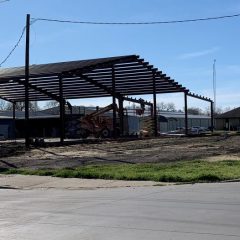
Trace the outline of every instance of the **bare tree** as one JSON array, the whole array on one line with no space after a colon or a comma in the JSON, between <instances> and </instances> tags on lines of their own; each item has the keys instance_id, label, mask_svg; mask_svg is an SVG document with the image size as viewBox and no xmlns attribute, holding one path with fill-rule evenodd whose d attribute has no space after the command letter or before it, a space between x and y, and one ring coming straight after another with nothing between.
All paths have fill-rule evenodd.
<instances>
[{"instance_id":1,"label":"bare tree","mask_svg":"<svg viewBox=\"0 0 240 240\"><path fill-rule=\"evenodd\" d=\"M202 115L203 113L203 111L199 108L195 107L192 107L188 108L187 112L190 114L195 115Z\"/></svg>"},{"instance_id":2,"label":"bare tree","mask_svg":"<svg viewBox=\"0 0 240 240\"><path fill-rule=\"evenodd\" d=\"M40 107L39 107L37 102L35 101L33 102L29 102L29 111L34 112L39 111L40 109ZM17 102L15 105L15 110L20 111L25 111L25 102ZM3 110L9 110L7 111L13 110L13 104L9 102L7 102L6 105L5 105Z\"/></svg>"},{"instance_id":3,"label":"bare tree","mask_svg":"<svg viewBox=\"0 0 240 240\"><path fill-rule=\"evenodd\" d=\"M205 115L210 116L211 114L211 109L209 105L208 107L206 107L203 113Z\"/></svg>"},{"instance_id":4,"label":"bare tree","mask_svg":"<svg viewBox=\"0 0 240 240\"><path fill-rule=\"evenodd\" d=\"M168 103L160 102L158 103L157 104L157 110L160 111L168 111L175 112L176 110L175 104L171 102Z\"/></svg>"},{"instance_id":5,"label":"bare tree","mask_svg":"<svg viewBox=\"0 0 240 240\"><path fill-rule=\"evenodd\" d=\"M215 113L217 114L221 114L227 112L231 110L231 107L227 107L223 108L220 106L219 106L215 109Z\"/></svg>"},{"instance_id":6,"label":"bare tree","mask_svg":"<svg viewBox=\"0 0 240 240\"><path fill-rule=\"evenodd\" d=\"M168 111L175 112L176 110L175 104L171 102L169 103L167 103L166 106L166 110Z\"/></svg>"},{"instance_id":7,"label":"bare tree","mask_svg":"<svg viewBox=\"0 0 240 240\"><path fill-rule=\"evenodd\" d=\"M165 111L167 107L165 103L163 102L158 102L157 105L157 110L160 111Z\"/></svg>"},{"instance_id":8,"label":"bare tree","mask_svg":"<svg viewBox=\"0 0 240 240\"><path fill-rule=\"evenodd\" d=\"M59 106L59 102L54 100L46 102L45 106L44 104L44 109L52 108L55 107Z\"/></svg>"},{"instance_id":9,"label":"bare tree","mask_svg":"<svg viewBox=\"0 0 240 240\"><path fill-rule=\"evenodd\" d=\"M224 112L228 112L229 111L233 109L230 107L225 107L224 110Z\"/></svg>"},{"instance_id":10,"label":"bare tree","mask_svg":"<svg viewBox=\"0 0 240 240\"><path fill-rule=\"evenodd\" d=\"M6 101L2 100L0 100L0 110L5 110L6 106Z\"/></svg>"},{"instance_id":11,"label":"bare tree","mask_svg":"<svg viewBox=\"0 0 240 240\"><path fill-rule=\"evenodd\" d=\"M215 111L216 114L221 114L229 111L233 108L229 107L225 107L224 109L221 107L217 107ZM206 107L204 112L202 112L206 115L210 116L211 114L211 110L210 106L208 107Z\"/></svg>"}]
</instances>

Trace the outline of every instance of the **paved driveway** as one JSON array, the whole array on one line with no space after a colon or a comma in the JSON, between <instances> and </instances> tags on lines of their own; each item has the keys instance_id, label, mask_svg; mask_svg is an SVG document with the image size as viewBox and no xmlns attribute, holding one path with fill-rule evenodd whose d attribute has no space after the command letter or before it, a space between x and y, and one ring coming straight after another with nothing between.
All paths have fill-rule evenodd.
<instances>
[{"instance_id":1,"label":"paved driveway","mask_svg":"<svg viewBox=\"0 0 240 240\"><path fill-rule=\"evenodd\" d=\"M12 239L16 240L41 239L71 240L82 239L127 240L172 239L176 240L181 239L218 239L240 239L240 183L223 183L219 184L207 184L185 185L178 186L122 188L86 190L42 189L21 190L5 189L0 189L0 239L8 240Z\"/></svg>"}]
</instances>

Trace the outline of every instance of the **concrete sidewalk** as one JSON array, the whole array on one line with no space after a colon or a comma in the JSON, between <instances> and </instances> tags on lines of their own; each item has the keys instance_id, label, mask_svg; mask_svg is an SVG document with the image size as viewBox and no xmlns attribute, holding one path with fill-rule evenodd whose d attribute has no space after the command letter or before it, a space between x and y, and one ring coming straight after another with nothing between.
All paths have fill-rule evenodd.
<instances>
[{"instance_id":1,"label":"concrete sidewalk","mask_svg":"<svg viewBox=\"0 0 240 240\"><path fill-rule=\"evenodd\" d=\"M105 188L128 187L137 187L169 185L171 185L167 183L161 183L149 181L129 181L113 180L91 179L67 178L61 178L46 176L40 176L18 175L0 175L0 188L5 188L28 189L50 188L59 189L90 189Z\"/></svg>"}]
</instances>

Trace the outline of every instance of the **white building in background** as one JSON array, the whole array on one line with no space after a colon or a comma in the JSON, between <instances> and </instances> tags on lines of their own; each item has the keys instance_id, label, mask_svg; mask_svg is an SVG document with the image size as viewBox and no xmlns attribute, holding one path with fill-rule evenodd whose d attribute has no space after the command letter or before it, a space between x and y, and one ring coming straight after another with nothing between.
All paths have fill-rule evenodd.
<instances>
[{"instance_id":1,"label":"white building in background","mask_svg":"<svg viewBox=\"0 0 240 240\"><path fill-rule=\"evenodd\" d=\"M160 132L167 132L175 130L178 128L184 128L185 126L185 114L181 112L171 112L163 111L161 112L160 113L160 117L159 115L158 120L160 127ZM211 127L211 118L210 116L202 115L196 115L188 114L188 127L190 128L196 126L204 127L207 128Z\"/></svg>"}]
</instances>

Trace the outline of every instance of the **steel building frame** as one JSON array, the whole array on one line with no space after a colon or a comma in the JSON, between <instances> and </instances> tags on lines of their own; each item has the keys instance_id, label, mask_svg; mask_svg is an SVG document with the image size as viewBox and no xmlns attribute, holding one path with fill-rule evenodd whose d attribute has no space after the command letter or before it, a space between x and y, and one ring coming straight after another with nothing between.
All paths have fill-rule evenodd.
<instances>
[{"instance_id":1,"label":"steel building frame","mask_svg":"<svg viewBox=\"0 0 240 240\"><path fill-rule=\"evenodd\" d=\"M163 93L184 93L185 99L185 109L186 119L185 126L187 132L187 96L198 98L211 103L211 110L213 102L212 100L192 93L180 84L164 74L156 68L155 68L143 59L136 55L123 56L85 60L35 65L29 66L29 71L27 79L25 67L9 68L0 70L0 98L10 102L14 105L18 102L24 102L27 107L29 101L57 100L60 104L61 134L61 142L64 142L64 106L67 99L97 98L102 97L112 97L112 101L115 105L117 99L119 101L121 126L123 121L122 112L124 100L140 103L144 100L139 100L128 97L131 96L153 94L153 104L145 101L143 103L153 106L154 128L154 133L157 137L157 118L156 95ZM116 108L113 111L113 127L116 128ZM28 108L26 108L26 129L29 117ZM26 136L26 145L29 145L29 136Z\"/></svg>"}]
</instances>

